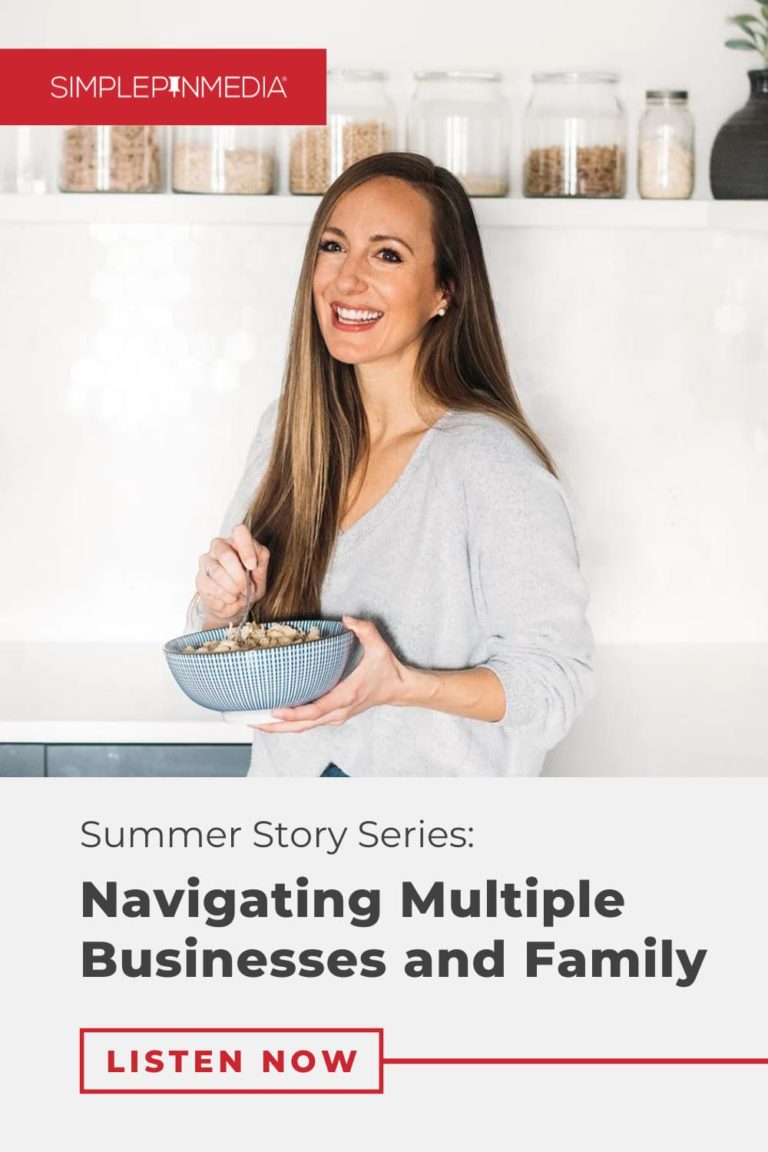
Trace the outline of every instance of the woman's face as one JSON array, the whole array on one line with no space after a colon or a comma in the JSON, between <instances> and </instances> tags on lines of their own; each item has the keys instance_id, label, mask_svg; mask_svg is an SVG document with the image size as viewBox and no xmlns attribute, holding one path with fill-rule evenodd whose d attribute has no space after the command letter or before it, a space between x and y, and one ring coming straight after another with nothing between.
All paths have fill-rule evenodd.
<instances>
[{"instance_id":1,"label":"woman's face","mask_svg":"<svg viewBox=\"0 0 768 1152\"><path fill-rule=\"evenodd\" d=\"M436 285L431 206L424 196L405 182L391 177L377 177L343 195L336 205L321 238L313 279L313 301L323 337L332 357L352 365L396 365L407 359L415 361L426 323L448 304L444 292Z\"/></svg>"}]
</instances>

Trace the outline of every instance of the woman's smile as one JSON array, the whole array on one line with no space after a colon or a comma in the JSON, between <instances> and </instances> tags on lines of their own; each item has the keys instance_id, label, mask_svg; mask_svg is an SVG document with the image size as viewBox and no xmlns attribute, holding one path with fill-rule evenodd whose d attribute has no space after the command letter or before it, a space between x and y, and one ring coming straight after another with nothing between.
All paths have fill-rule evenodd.
<instances>
[{"instance_id":1,"label":"woman's smile","mask_svg":"<svg viewBox=\"0 0 768 1152\"><path fill-rule=\"evenodd\" d=\"M331 308L334 327L350 332L360 332L370 330L382 317L385 313L372 309L356 308L338 303L332 303Z\"/></svg>"}]
</instances>

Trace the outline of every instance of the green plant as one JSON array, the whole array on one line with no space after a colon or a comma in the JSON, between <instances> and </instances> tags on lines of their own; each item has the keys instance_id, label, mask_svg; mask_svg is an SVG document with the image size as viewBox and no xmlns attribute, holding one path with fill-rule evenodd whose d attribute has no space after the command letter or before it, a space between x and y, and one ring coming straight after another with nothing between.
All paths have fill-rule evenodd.
<instances>
[{"instance_id":1,"label":"green plant","mask_svg":"<svg viewBox=\"0 0 768 1152\"><path fill-rule=\"evenodd\" d=\"M740 38L726 40L725 45L730 48L741 50L758 52L762 58L764 66L768 67L768 3L763 0L757 0L760 15L740 15L729 17L728 22L739 27L744 35Z\"/></svg>"}]
</instances>

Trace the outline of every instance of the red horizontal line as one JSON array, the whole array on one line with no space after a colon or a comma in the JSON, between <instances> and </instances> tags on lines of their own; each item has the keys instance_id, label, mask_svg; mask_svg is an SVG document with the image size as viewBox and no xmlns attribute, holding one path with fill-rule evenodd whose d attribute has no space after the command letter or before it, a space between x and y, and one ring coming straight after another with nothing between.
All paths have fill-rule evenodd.
<instances>
[{"instance_id":1,"label":"red horizontal line","mask_svg":"<svg viewBox=\"0 0 768 1152\"><path fill-rule=\"evenodd\" d=\"M81 1089L81 1094L237 1094L383 1094L383 1087L374 1088L307 1088L291 1089L271 1088L210 1089L192 1088L143 1088L129 1089L107 1088L93 1088Z\"/></svg>"},{"instance_id":2,"label":"red horizontal line","mask_svg":"<svg viewBox=\"0 0 768 1152\"><path fill-rule=\"evenodd\" d=\"M459 1058L388 1058L384 1057L383 1064L422 1065L584 1065L711 1065L768 1065L768 1058L680 1058L676 1057L644 1058L602 1058L598 1057L590 1058Z\"/></svg>"},{"instance_id":3,"label":"red horizontal line","mask_svg":"<svg viewBox=\"0 0 768 1152\"><path fill-rule=\"evenodd\" d=\"M79 1032L86 1033L221 1033L310 1033L314 1032L327 1033L379 1033L384 1030L380 1028L342 1028L338 1027L330 1028L306 1027L241 1027L95 1027L81 1027Z\"/></svg>"}]
</instances>

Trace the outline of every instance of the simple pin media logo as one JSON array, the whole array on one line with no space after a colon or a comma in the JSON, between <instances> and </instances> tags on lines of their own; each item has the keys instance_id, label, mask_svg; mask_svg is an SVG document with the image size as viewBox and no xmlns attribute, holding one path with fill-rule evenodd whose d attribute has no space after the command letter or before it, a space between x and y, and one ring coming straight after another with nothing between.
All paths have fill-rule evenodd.
<instances>
[{"instance_id":1,"label":"simple pin media logo","mask_svg":"<svg viewBox=\"0 0 768 1152\"><path fill-rule=\"evenodd\" d=\"M288 77L276 75L257 77L249 74L231 75L134 75L130 77L101 73L88 75L58 75L51 78L51 96L55 99L84 100L103 100L106 95L113 95L122 100L151 100L164 93L170 94L173 98L203 100L213 98L239 100L269 99L276 98L287 100Z\"/></svg>"},{"instance_id":2,"label":"simple pin media logo","mask_svg":"<svg viewBox=\"0 0 768 1152\"><path fill-rule=\"evenodd\" d=\"M325 124L326 118L326 51L322 49L0 49L0 124L113 124L236 124L295 125Z\"/></svg>"}]
</instances>

